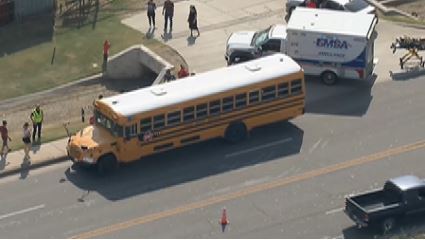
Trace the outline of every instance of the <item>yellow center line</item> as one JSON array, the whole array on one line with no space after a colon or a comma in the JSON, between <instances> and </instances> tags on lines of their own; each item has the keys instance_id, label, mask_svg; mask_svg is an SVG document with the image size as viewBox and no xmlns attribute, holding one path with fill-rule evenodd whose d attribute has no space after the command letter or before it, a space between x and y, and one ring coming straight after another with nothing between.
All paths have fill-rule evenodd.
<instances>
[{"instance_id":1,"label":"yellow center line","mask_svg":"<svg viewBox=\"0 0 425 240\"><path fill-rule=\"evenodd\" d=\"M71 238L84 239L96 237L115 232L162 219L180 214L193 210L202 208L226 201L236 199L248 195L284 186L293 183L302 181L331 173L349 168L384 159L388 157L397 155L423 148L425 148L425 140L414 143L393 148L392 148L376 153L348 161L309 171L301 174L279 179L269 182L248 187L230 194L225 194L217 196L171 209L136 218L123 222L100 228L71 237Z\"/></svg>"}]
</instances>

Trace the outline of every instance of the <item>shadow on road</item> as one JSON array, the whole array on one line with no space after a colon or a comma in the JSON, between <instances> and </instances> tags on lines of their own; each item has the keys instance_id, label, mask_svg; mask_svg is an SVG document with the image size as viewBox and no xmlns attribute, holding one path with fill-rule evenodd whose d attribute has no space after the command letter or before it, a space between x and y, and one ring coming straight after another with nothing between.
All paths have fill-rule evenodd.
<instances>
[{"instance_id":1,"label":"shadow on road","mask_svg":"<svg viewBox=\"0 0 425 240\"><path fill-rule=\"evenodd\" d=\"M299 153L303 139L303 131L291 123L287 122L280 122L253 130L249 139L239 144L231 145L220 139L216 139L154 155L121 167L115 174L105 177L100 177L91 169L84 169L67 170L65 174L68 180L84 191L96 192L110 200L115 201L177 185L234 170L274 160L285 161L280 158Z\"/></svg>"},{"instance_id":2,"label":"shadow on road","mask_svg":"<svg viewBox=\"0 0 425 240\"><path fill-rule=\"evenodd\" d=\"M360 117L367 113L367 111L373 98L371 91L376 79L376 75L372 80L342 80L333 86L325 86L319 79L311 77L306 79L306 112L311 113L334 115L356 116Z\"/></svg>"},{"instance_id":3,"label":"shadow on road","mask_svg":"<svg viewBox=\"0 0 425 240\"><path fill-rule=\"evenodd\" d=\"M377 228L371 228L359 229L355 226L350 227L343 230L343 237L347 239L372 239L376 238L380 239L403 238L423 238L423 234L425 233L425 216L420 214L416 215L408 218L402 219L397 223L399 225L394 230L388 233L384 234L380 232Z\"/></svg>"}]
</instances>

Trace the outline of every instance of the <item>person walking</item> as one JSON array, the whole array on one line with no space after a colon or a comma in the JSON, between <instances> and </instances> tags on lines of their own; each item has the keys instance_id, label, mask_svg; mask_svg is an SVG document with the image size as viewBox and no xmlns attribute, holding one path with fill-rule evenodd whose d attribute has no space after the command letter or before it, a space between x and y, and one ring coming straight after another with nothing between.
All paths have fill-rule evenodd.
<instances>
[{"instance_id":1,"label":"person walking","mask_svg":"<svg viewBox=\"0 0 425 240\"><path fill-rule=\"evenodd\" d=\"M5 120L2 121L2 126L0 126L0 132L2 140L2 147L0 151L0 155L1 157L5 157L10 150L9 146L8 145L8 141L12 141L12 140L8 134L7 123L7 121Z\"/></svg>"},{"instance_id":2,"label":"person walking","mask_svg":"<svg viewBox=\"0 0 425 240\"><path fill-rule=\"evenodd\" d=\"M152 1L154 0L149 0L147 4L147 14L150 28L152 28L152 24L154 29L155 27L155 16L156 4Z\"/></svg>"},{"instance_id":3,"label":"person walking","mask_svg":"<svg viewBox=\"0 0 425 240\"><path fill-rule=\"evenodd\" d=\"M200 35L200 33L197 24L197 11L194 5L191 5L190 8L190 10L188 18L189 28L191 33L191 37L193 37L193 30L196 30L198 35L196 36L199 37Z\"/></svg>"},{"instance_id":4,"label":"person walking","mask_svg":"<svg viewBox=\"0 0 425 240\"><path fill-rule=\"evenodd\" d=\"M31 147L31 132L28 121L27 123L26 121L23 126L23 136L22 140L24 144L24 151L25 155L24 158L24 162L30 163L30 158L29 154Z\"/></svg>"},{"instance_id":5,"label":"person walking","mask_svg":"<svg viewBox=\"0 0 425 240\"><path fill-rule=\"evenodd\" d=\"M181 64L180 67L180 71L179 69L178 75L177 73L179 79L182 78L189 76L189 73L187 69Z\"/></svg>"},{"instance_id":6,"label":"person walking","mask_svg":"<svg viewBox=\"0 0 425 240\"><path fill-rule=\"evenodd\" d=\"M111 45L108 40L105 40L103 46L103 71L105 72L107 68L107 64L109 55L109 50L111 46Z\"/></svg>"},{"instance_id":7,"label":"person walking","mask_svg":"<svg viewBox=\"0 0 425 240\"><path fill-rule=\"evenodd\" d=\"M31 122L32 120L33 126L32 140L34 143L36 134L37 134L38 138L39 143L40 142L41 136L42 122L43 124L44 116L43 112L40 108L40 105L37 105L35 109L32 112L30 116Z\"/></svg>"},{"instance_id":8,"label":"person walking","mask_svg":"<svg viewBox=\"0 0 425 240\"><path fill-rule=\"evenodd\" d=\"M164 3L162 14L165 18L164 28L164 32L168 31L167 30L168 21L170 22L169 27L170 25L170 32L172 31L173 25L174 6L174 3L170 0L166 0Z\"/></svg>"}]
</instances>

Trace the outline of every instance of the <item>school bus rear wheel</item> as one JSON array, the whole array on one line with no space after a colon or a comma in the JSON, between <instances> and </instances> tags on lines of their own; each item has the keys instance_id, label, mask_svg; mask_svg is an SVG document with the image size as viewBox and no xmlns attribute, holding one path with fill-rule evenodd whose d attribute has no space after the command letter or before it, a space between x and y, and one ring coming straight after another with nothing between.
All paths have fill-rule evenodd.
<instances>
[{"instance_id":1,"label":"school bus rear wheel","mask_svg":"<svg viewBox=\"0 0 425 240\"><path fill-rule=\"evenodd\" d=\"M112 154L108 154L99 158L99 159L96 165L97 166L97 170L100 175L111 173L116 170L117 166L118 168L118 163L116 157Z\"/></svg>"},{"instance_id":2,"label":"school bus rear wheel","mask_svg":"<svg viewBox=\"0 0 425 240\"><path fill-rule=\"evenodd\" d=\"M225 134L225 139L230 142L232 143L236 143L246 139L247 135L247 130L246 125L242 122L233 122L235 123L231 123L226 129Z\"/></svg>"}]
</instances>

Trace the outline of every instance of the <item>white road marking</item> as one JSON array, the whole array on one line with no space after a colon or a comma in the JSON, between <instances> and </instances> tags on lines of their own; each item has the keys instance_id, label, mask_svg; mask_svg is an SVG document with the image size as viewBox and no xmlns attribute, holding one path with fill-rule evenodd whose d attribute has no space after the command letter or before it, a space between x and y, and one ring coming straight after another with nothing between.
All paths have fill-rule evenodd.
<instances>
[{"instance_id":1,"label":"white road marking","mask_svg":"<svg viewBox=\"0 0 425 240\"><path fill-rule=\"evenodd\" d=\"M319 145L321 143L322 139L319 139L309 150L310 155Z\"/></svg>"},{"instance_id":2,"label":"white road marking","mask_svg":"<svg viewBox=\"0 0 425 240\"><path fill-rule=\"evenodd\" d=\"M44 208L45 206L45 204L41 204L41 205L36 206L25 209L24 209L17 211L2 215L0 215L0 220L10 217L25 213L32 211L33 211Z\"/></svg>"},{"instance_id":3,"label":"white road marking","mask_svg":"<svg viewBox=\"0 0 425 240\"><path fill-rule=\"evenodd\" d=\"M252 152L265 148L271 147L277 145L292 141L292 138L288 138L281 140L277 141L262 145L249 149L244 150L235 152L234 153L226 154L225 157L227 158Z\"/></svg>"},{"instance_id":4,"label":"white road marking","mask_svg":"<svg viewBox=\"0 0 425 240\"><path fill-rule=\"evenodd\" d=\"M339 208L327 211L325 214L327 215L336 213L344 210L344 208L342 207L340 208Z\"/></svg>"}]
</instances>

